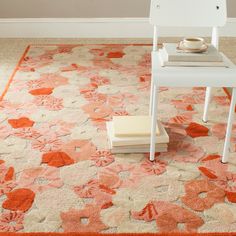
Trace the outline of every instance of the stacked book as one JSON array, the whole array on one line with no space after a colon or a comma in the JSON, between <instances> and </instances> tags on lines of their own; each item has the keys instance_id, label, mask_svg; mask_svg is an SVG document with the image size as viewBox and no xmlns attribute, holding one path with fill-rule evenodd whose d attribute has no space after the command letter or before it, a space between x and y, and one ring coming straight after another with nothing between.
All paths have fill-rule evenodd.
<instances>
[{"instance_id":1,"label":"stacked book","mask_svg":"<svg viewBox=\"0 0 236 236\"><path fill-rule=\"evenodd\" d=\"M163 43L163 48L159 50L159 57L161 65L162 66L189 66L194 67L192 66L201 67L227 67L226 63L224 62L222 54L218 52L218 50L212 45L211 44L207 45L207 49L203 52L194 52L182 50L179 48L177 44L173 43Z\"/></svg>"},{"instance_id":2,"label":"stacked book","mask_svg":"<svg viewBox=\"0 0 236 236\"><path fill-rule=\"evenodd\" d=\"M112 121L107 123L107 128L109 143L109 147L112 153L146 153L150 151L151 122L151 116L114 116ZM167 152L167 145L169 142L169 137L165 129L158 120L156 130L156 152Z\"/></svg>"}]
</instances>

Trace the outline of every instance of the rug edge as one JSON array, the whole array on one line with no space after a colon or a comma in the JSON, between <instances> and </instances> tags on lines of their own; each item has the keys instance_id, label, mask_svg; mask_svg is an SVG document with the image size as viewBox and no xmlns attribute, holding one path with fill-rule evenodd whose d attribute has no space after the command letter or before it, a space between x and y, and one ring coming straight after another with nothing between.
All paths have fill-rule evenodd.
<instances>
[{"instance_id":1,"label":"rug edge","mask_svg":"<svg viewBox=\"0 0 236 236\"><path fill-rule=\"evenodd\" d=\"M32 45L28 45L25 49L21 57L20 58L20 59L16 65L10 77L9 78L7 83L0 97L0 102L2 101L7 93L10 86L19 68L19 67L27 54L31 46Z\"/></svg>"},{"instance_id":2,"label":"rug edge","mask_svg":"<svg viewBox=\"0 0 236 236\"><path fill-rule=\"evenodd\" d=\"M93 232L85 233L73 233L75 232L67 233L62 233L44 232L24 233L8 233L4 232L6 233L0 233L0 236L236 236L236 232L223 232L213 233L215 232L207 233L161 233L113 233L115 234L107 233L91 233Z\"/></svg>"}]
</instances>

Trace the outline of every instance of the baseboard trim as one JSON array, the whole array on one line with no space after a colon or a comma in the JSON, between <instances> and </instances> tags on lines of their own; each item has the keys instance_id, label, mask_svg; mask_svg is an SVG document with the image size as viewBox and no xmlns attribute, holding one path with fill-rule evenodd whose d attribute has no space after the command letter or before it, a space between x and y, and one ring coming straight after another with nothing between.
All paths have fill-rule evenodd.
<instances>
[{"instance_id":1,"label":"baseboard trim","mask_svg":"<svg viewBox=\"0 0 236 236\"><path fill-rule=\"evenodd\" d=\"M148 18L30 18L12 19L0 18L0 38L73 38L152 38L152 27L149 25ZM173 36L178 37L195 35L204 36L206 37L211 35L211 30L208 28L174 28L160 28L160 36ZM224 27L220 28L220 35L226 37L236 37L236 18L228 18L227 23Z\"/></svg>"}]
</instances>

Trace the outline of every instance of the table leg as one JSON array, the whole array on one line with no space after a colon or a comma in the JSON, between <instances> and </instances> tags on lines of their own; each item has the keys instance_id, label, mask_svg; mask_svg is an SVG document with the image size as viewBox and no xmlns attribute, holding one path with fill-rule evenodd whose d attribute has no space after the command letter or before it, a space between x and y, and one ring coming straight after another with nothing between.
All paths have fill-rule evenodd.
<instances>
[{"instance_id":1,"label":"table leg","mask_svg":"<svg viewBox=\"0 0 236 236\"><path fill-rule=\"evenodd\" d=\"M208 120L208 113L209 105L211 97L212 88L211 87L207 87L206 91L205 100L204 112L203 117L203 122L207 122Z\"/></svg>"},{"instance_id":2,"label":"table leg","mask_svg":"<svg viewBox=\"0 0 236 236\"><path fill-rule=\"evenodd\" d=\"M149 110L149 116L153 115L152 114L153 106L153 91L154 87L153 76L151 76L151 80L150 95Z\"/></svg>"},{"instance_id":3,"label":"table leg","mask_svg":"<svg viewBox=\"0 0 236 236\"><path fill-rule=\"evenodd\" d=\"M150 149L150 161L154 161L155 159L155 151L156 135L157 117L157 103L158 103L157 99L158 93L157 87L154 83L153 88L153 103L152 108L151 125L151 132Z\"/></svg>"},{"instance_id":4,"label":"table leg","mask_svg":"<svg viewBox=\"0 0 236 236\"><path fill-rule=\"evenodd\" d=\"M226 134L224 147L223 151L222 160L223 163L227 163L228 162L228 158L229 154L230 143L232 128L233 120L235 111L236 95L236 88L233 88L232 93L230 108L228 120Z\"/></svg>"}]
</instances>

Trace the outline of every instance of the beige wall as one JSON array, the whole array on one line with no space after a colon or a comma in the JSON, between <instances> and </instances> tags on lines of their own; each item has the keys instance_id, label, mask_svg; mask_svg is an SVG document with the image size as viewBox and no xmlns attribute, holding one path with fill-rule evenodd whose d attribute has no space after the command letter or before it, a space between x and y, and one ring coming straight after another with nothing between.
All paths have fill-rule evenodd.
<instances>
[{"instance_id":1,"label":"beige wall","mask_svg":"<svg viewBox=\"0 0 236 236\"><path fill-rule=\"evenodd\" d=\"M236 18L236 0L227 0L228 2L228 16L231 17L232 17Z\"/></svg>"},{"instance_id":2,"label":"beige wall","mask_svg":"<svg viewBox=\"0 0 236 236\"><path fill-rule=\"evenodd\" d=\"M68 17L74 18L111 17L147 17L149 12L149 8L150 0L0 0L0 18L61 18L70 18ZM236 17L236 0L228 0L228 17Z\"/></svg>"}]
</instances>

